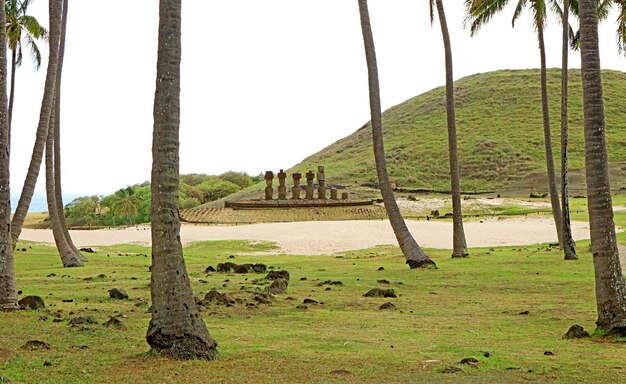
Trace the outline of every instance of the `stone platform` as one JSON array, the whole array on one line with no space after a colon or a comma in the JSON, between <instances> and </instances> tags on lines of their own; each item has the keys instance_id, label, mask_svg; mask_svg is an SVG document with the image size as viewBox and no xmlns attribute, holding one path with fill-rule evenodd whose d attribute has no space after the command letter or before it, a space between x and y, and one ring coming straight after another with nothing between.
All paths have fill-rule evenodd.
<instances>
[{"instance_id":1,"label":"stone platform","mask_svg":"<svg viewBox=\"0 0 626 384\"><path fill-rule=\"evenodd\" d=\"M351 200L347 199L343 200L323 199L304 199L282 200L263 200L260 199L256 200L226 201L225 208L238 209L269 209L292 208L319 208L342 207L347 207L366 206L373 205L375 201L369 200Z\"/></svg>"}]
</instances>

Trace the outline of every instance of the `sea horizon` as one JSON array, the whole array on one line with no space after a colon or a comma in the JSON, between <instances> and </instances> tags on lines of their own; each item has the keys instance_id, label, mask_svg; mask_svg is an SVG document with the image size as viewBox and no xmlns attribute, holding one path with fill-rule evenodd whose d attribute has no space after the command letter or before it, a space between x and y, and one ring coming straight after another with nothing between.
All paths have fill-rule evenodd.
<instances>
[{"instance_id":1,"label":"sea horizon","mask_svg":"<svg viewBox=\"0 0 626 384\"><path fill-rule=\"evenodd\" d=\"M48 211L46 195L45 193L35 193L31 201L28 212L46 212ZM73 193L63 193L63 202L65 205L69 203L78 197L87 196L87 194ZM11 194L11 212L14 213L18 203L20 197L19 193L15 194Z\"/></svg>"}]
</instances>

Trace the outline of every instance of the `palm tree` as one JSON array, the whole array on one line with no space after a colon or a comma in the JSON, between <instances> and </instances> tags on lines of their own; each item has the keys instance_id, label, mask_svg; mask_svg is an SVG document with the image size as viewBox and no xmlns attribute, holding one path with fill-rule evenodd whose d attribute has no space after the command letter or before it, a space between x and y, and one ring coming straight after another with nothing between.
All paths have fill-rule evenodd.
<instances>
[{"instance_id":1,"label":"palm tree","mask_svg":"<svg viewBox=\"0 0 626 384\"><path fill-rule=\"evenodd\" d=\"M373 35L370 23L367 0L358 0L365 51L368 70L370 107L374 154L376 166L381 192L388 217L396 238L410 268L415 268L436 265L423 251L411 235L401 214L395 199L387 171L384 148L379 86L377 65Z\"/></svg>"},{"instance_id":2,"label":"palm tree","mask_svg":"<svg viewBox=\"0 0 626 384\"><path fill-rule=\"evenodd\" d=\"M567 260L578 260L575 248L575 243L572 236L570 216L569 201L568 160L568 57L571 39L570 38L571 34L569 24L570 0L563 0L562 33L562 58L561 81L561 209L563 217L562 220L562 231L564 258Z\"/></svg>"},{"instance_id":3,"label":"palm tree","mask_svg":"<svg viewBox=\"0 0 626 384\"><path fill-rule=\"evenodd\" d=\"M46 143L51 114L54 101L58 61L59 43L61 27L62 13L62 4L60 0L49 0L50 23L49 42L50 50L46 77L39 120L34 147L32 152L31 159L18 204L11 223L11 233L14 246L17 242L23 226L34 191L39 173Z\"/></svg>"},{"instance_id":4,"label":"palm tree","mask_svg":"<svg viewBox=\"0 0 626 384\"><path fill-rule=\"evenodd\" d=\"M146 339L153 352L175 359L191 359L195 358L211 360L217 357L217 342L211 338L205 324L197 310L186 269L180 239L180 223L178 202L179 186L179 147L180 91L181 25L181 0L160 0L156 88L154 106L154 125L152 151L153 157L151 187L152 201L151 210L152 230L151 294L152 302L151 320L148 329Z\"/></svg>"},{"instance_id":5,"label":"palm tree","mask_svg":"<svg viewBox=\"0 0 626 384\"><path fill-rule=\"evenodd\" d=\"M112 204L112 208L115 214L119 214L121 216L125 216L128 218L130 225L133 225L132 216L136 215L140 208L143 201L142 196L136 194L133 187L127 187L116 192L116 195L118 195L118 199Z\"/></svg>"},{"instance_id":6,"label":"palm tree","mask_svg":"<svg viewBox=\"0 0 626 384\"><path fill-rule=\"evenodd\" d=\"M53 157L54 147L54 132L55 128L53 122L55 118L51 118L51 125L48 134L45 153L46 194L51 226L55 243L64 267L74 267L83 266L83 262L78 259L68 243L61 227L59 217L63 213L59 211L55 199L55 185Z\"/></svg>"},{"instance_id":7,"label":"palm tree","mask_svg":"<svg viewBox=\"0 0 626 384\"><path fill-rule=\"evenodd\" d=\"M8 107L8 115L9 127L11 124L14 99L15 81L15 76L16 68L21 66L23 57L23 44L30 50L36 69L39 69L41 62L41 54L35 40L45 39L48 33L46 29L40 25L36 18L27 14L27 10L32 0L5 0L6 20L7 45L11 52L11 72L10 93Z\"/></svg>"},{"instance_id":8,"label":"palm tree","mask_svg":"<svg viewBox=\"0 0 626 384\"><path fill-rule=\"evenodd\" d=\"M605 132L604 108L602 90L598 34L598 18L595 1L580 1L580 28L581 38L580 43L582 64L581 68L583 83L584 123L585 145L585 160L591 243L591 250L593 255L598 318L596 323L599 329L608 334L626 334L626 286L622 272L617 245L608 170L608 159Z\"/></svg>"},{"instance_id":9,"label":"palm tree","mask_svg":"<svg viewBox=\"0 0 626 384\"><path fill-rule=\"evenodd\" d=\"M541 84L541 94L543 118L544 138L547 171L549 190L552 211L555 222L559 244L563 247L562 224L562 217L556 182L556 176L552 151L552 144L550 128L550 123L548 103L546 59L544 36L544 28L546 23L547 11L547 3L543 0L519 0L515 9L512 21L513 26L527 4L533 12L533 20L537 35L539 45L541 66L540 72ZM473 35L496 14L502 10L509 2L509 0L465 0L468 11L468 15L471 21L471 34ZM552 7L558 10L558 5L553 1Z\"/></svg>"},{"instance_id":10,"label":"palm tree","mask_svg":"<svg viewBox=\"0 0 626 384\"><path fill-rule=\"evenodd\" d=\"M10 219L11 215L9 181L9 133L6 86L7 81L6 50L2 49L0 52L0 224L0 269L0 310L15 310L18 308L17 301L17 289L14 268L13 245L10 230ZM5 46L7 38L6 29L0 28L0 46ZM6 22L4 9L0 9L0 25Z\"/></svg>"},{"instance_id":11,"label":"palm tree","mask_svg":"<svg viewBox=\"0 0 626 384\"><path fill-rule=\"evenodd\" d=\"M454 98L453 71L451 46L445 13L442 0L429 0L430 9L431 25L434 21L434 13L433 6L435 1L440 23L444 45L446 73L446 104L450 166L451 180L451 188L453 215L453 248L452 257L464 257L468 256L466 241L463 225L463 220L461 204L460 175L458 161L457 138L455 113Z\"/></svg>"}]
</instances>

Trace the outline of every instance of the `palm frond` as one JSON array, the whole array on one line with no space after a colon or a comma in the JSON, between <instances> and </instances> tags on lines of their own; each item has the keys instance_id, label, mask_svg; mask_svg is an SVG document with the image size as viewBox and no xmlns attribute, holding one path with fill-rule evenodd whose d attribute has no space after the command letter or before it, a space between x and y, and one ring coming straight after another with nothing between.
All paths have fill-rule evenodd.
<instances>
[{"instance_id":1,"label":"palm frond","mask_svg":"<svg viewBox=\"0 0 626 384\"><path fill-rule=\"evenodd\" d=\"M617 30L617 34L618 52L626 56L626 1L622 1L619 5L619 11L617 21L618 26Z\"/></svg>"},{"instance_id":2,"label":"palm frond","mask_svg":"<svg viewBox=\"0 0 626 384\"><path fill-rule=\"evenodd\" d=\"M470 30L472 36L496 14L500 12L507 5L509 0L473 0L469 7L469 12L471 19L471 25Z\"/></svg>"},{"instance_id":3,"label":"palm frond","mask_svg":"<svg viewBox=\"0 0 626 384\"><path fill-rule=\"evenodd\" d=\"M613 1L614 0L598 0L597 12L599 21L602 21L607 19L609 15L610 10L612 9Z\"/></svg>"},{"instance_id":4,"label":"palm frond","mask_svg":"<svg viewBox=\"0 0 626 384\"><path fill-rule=\"evenodd\" d=\"M35 65L36 69L38 70L41 65L41 54L39 49L35 41L31 35L26 35L26 45L30 51L32 60Z\"/></svg>"},{"instance_id":5,"label":"palm frond","mask_svg":"<svg viewBox=\"0 0 626 384\"><path fill-rule=\"evenodd\" d=\"M522 12L526 4L527 0L519 0L513 15L512 20L512 27L516 26L515 25L516 20L518 19Z\"/></svg>"},{"instance_id":6,"label":"palm frond","mask_svg":"<svg viewBox=\"0 0 626 384\"><path fill-rule=\"evenodd\" d=\"M429 0L429 12L431 25L435 24L434 23L434 1L436 0Z\"/></svg>"}]
</instances>

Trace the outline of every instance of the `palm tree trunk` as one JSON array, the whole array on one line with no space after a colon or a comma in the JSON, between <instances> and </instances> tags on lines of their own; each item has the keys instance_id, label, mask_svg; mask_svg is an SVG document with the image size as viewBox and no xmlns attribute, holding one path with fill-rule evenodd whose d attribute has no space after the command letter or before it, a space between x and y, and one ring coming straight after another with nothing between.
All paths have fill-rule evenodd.
<instances>
[{"instance_id":1,"label":"palm tree trunk","mask_svg":"<svg viewBox=\"0 0 626 384\"><path fill-rule=\"evenodd\" d=\"M12 120L13 109L14 99L15 79L15 75L17 64L17 54L16 50L12 50L11 61L11 76L10 91L8 107L8 113L9 135L10 135L11 126ZM9 140L9 146L10 144L10 138Z\"/></svg>"},{"instance_id":2,"label":"palm tree trunk","mask_svg":"<svg viewBox=\"0 0 626 384\"><path fill-rule=\"evenodd\" d=\"M387 171L384 148L379 84L374 42L370 22L368 9L366 0L358 0L361 20L361 25L368 69L370 109L375 162L382 196L388 217L396 238L410 268L415 268L436 265L422 250L410 233L402 216L395 199Z\"/></svg>"},{"instance_id":3,"label":"palm tree trunk","mask_svg":"<svg viewBox=\"0 0 626 384\"><path fill-rule=\"evenodd\" d=\"M10 227L11 214L9 180L9 128L7 107L7 66L6 49L1 49L0 52L0 310L5 311L18 309L17 298L17 290L14 267L13 242L11 238ZM6 28L0 28L0 47L6 47ZM6 25L5 7L0 7L0 25Z\"/></svg>"},{"instance_id":4,"label":"palm tree trunk","mask_svg":"<svg viewBox=\"0 0 626 384\"><path fill-rule=\"evenodd\" d=\"M55 184L53 159L54 145L54 131L56 127L54 125L54 115L51 119L51 125L49 129L45 152L46 195L47 199L48 210L51 226L57 249L64 267L75 267L84 265L77 259L73 251L69 246L64 235L60 225L59 214L55 199ZM53 115L56 113L53 110Z\"/></svg>"},{"instance_id":5,"label":"palm tree trunk","mask_svg":"<svg viewBox=\"0 0 626 384\"><path fill-rule=\"evenodd\" d=\"M585 147L585 160L591 242L591 250L593 255L598 319L596 323L599 329L609 334L626 334L626 289L617 246L608 170L608 158L605 134L605 126L598 37L598 23L595 1L581 1L579 7L580 17L582 73L583 87Z\"/></svg>"},{"instance_id":6,"label":"palm tree trunk","mask_svg":"<svg viewBox=\"0 0 626 384\"><path fill-rule=\"evenodd\" d=\"M570 217L568 189L569 185L568 180L568 64L569 42L569 0L563 0L563 18L562 22L563 26L561 88L561 179L562 236L563 241L562 244L565 260L578 260L575 248L575 243L572 236Z\"/></svg>"},{"instance_id":7,"label":"palm tree trunk","mask_svg":"<svg viewBox=\"0 0 626 384\"><path fill-rule=\"evenodd\" d=\"M463 225L463 220L461 204L460 175L458 161L458 153L454 98L453 70L451 44L442 0L436 0L436 4L443 37L445 55L446 77L446 103L448 136L451 182L451 188L453 215L453 248L452 257L464 257L468 256L466 241Z\"/></svg>"},{"instance_id":8,"label":"palm tree trunk","mask_svg":"<svg viewBox=\"0 0 626 384\"><path fill-rule=\"evenodd\" d=\"M151 211L152 225L152 254L151 281L152 315L146 338L153 352L177 359L191 359L195 358L211 360L217 356L217 342L211 338L205 324L197 310L186 269L180 239L180 225L178 201L179 183L180 64L181 52L181 0L161 0L160 5L156 88L154 105L153 158L151 187L152 201Z\"/></svg>"},{"instance_id":9,"label":"palm tree trunk","mask_svg":"<svg viewBox=\"0 0 626 384\"><path fill-rule=\"evenodd\" d=\"M552 145L550 127L548 99L547 84L547 77L546 62L545 47L543 31L543 25L539 24L537 28L541 61L541 92L543 119L544 135L544 139L549 190L552 211L557 232L557 238L560 246L563 247L562 226L562 220L561 211L556 182L556 176L552 151Z\"/></svg>"},{"instance_id":10,"label":"palm tree trunk","mask_svg":"<svg viewBox=\"0 0 626 384\"><path fill-rule=\"evenodd\" d=\"M60 37L59 52L55 90L54 117L53 123L54 131L54 148L53 152L54 156L54 181L56 210L58 214L59 225L64 235L66 242L77 260L84 262L88 260L78 249L74 244L68 229L64 214L64 205L62 197L61 178L61 154L60 141L61 87L62 71L64 58L68 8L68 0L63 0L63 8Z\"/></svg>"},{"instance_id":11,"label":"palm tree trunk","mask_svg":"<svg viewBox=\"0 0 626 384\"><path fill-rule=\"evenodd\" d=\"M11 223L11 234L14 246L19 238L34 192L40 169L46 142L52 108L54 100L57 68L61 18L61 4L59 0L50 0L49 4L50 22L49 40L50 50L47 71L41 108L35 143L32 153L30 163L24 183L18 204Z\"/></svg>"}]
</instances>

